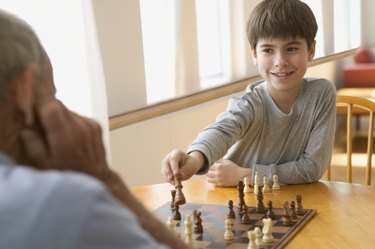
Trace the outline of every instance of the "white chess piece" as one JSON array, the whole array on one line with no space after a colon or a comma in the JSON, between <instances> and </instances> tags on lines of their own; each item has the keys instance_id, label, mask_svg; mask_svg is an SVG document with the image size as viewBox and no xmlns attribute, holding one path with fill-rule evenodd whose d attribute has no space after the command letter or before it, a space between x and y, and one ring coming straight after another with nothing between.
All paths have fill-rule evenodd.
<instances>
[{"instance_id":1,"label":"white chess piece","mask_svg":"<svg viewBox=\"0 0 375 249\"><path fill-rule=\"evenodd\" d=\"M254 181L254 194L257 195L259 190L260 180L260 178L257 171L255 172Z\"/></svg>"},{"instance_id":2,"label":"white chess piece","mask_svg":"<svg viewBox=\"0 0 375 249\"><path fill-rule=\"evenodd\" d=\"M269 177L265 176L263 178L263 190L262 188L263 193L270 192L270 189L268 183L268 178Z\"/></svg>"},{"instance_id":3,"label":"white chess piece","mask_svg":"<svg viewBox=\"0 0 375 249\"><path fill-rule=\"evenodd\" d=\"M249 193L250 191L250 182L248 177L245 177L244 180L244 193Z\"/></svg>"},{"instance_id":4,"label":"white chess piece","mask_svg":"<svg viewBox=\"0 0 375 249\"><path fill-rule=\"evenodd\" d=\"M254 231L256 236L255 242L259 249L260 248L263 246L262 235L261 229L259 227L255 227Z\"/></svg>"},{"instance_id":5,"label":"white chess piece","mask_svg":"<svg viewBox=\"0 0 375 249\"><path fill-rule=\"evenodd\" d=\"M175 223L172 216L169 216L166 223L168 228L169 228L170 231L174 232L175 230Z\"/></svg>"},{"instance_id":6,"label":"white chess piece","mask_svg":"<svg viewBox=\"0 0 375 249\"><path fill-rule=\"evenodd\" d=\"M273 184L272 189L275 190L279 190L280 188L280 186L278 180L278 176L277 175L273 175Z\"/></svg>"},{"instance_id":7,"label":"white chess piece","mask_svg":"<svg viewBox=\"0 0 375 249\"><path fill-rule=\"evenodd\" d=\"M233 240L234 238L234 234L232 230L232 222L231 220L227 218L225 221L225 228L224 239L227 240Z\"/></svg>"},{"instance_id":8,"label":"white chess piece","mask_svg":"<svg viewBox=\"0 0 375 249\"><path fill-rule=\"evenodd\" d=\"M186 215L185 222L184 221L185 229L185 242L188 246L193 247L192 229L192 222L190 216L191 215Z\"/></svg>"},{"instance_id":9,"label":"white chess piece","mask_svg":"<svg viewBox=\"0 0 375 249\"><path fill-rule=\"evenodd\" d=\"M263 235L262 240L263 238L263 242L268 243L273 242L274 239L272 235L272 219L270 218L263 218L262 221L264 225L262 231Z\"/></svg>"},{"instance_id":10,"label":"white chess piece","mask_svg":"<svg viewBox=\"0 0 375 249\"><path fill-rule=\"evenodd\" d=\"M249 241L247 249L256 249L258 248L255 241L256 240L256 236L255 231L248 231L248 237Z\"/></svg>"}]
</instances>

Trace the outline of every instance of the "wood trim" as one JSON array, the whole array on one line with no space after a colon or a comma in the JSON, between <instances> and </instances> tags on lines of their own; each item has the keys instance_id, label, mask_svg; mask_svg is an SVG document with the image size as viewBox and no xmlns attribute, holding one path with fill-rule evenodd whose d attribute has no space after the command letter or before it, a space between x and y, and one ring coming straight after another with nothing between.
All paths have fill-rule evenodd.
<instances>
[{"instance_id":1,"label":"wood trim","mask_svg":"<svg viewBox=\"0 0 375 249\"><path fill-rule=\"evenodd\" d=\"M143 108L131 111L118 115L110 117L109 122L110 130L112 130L138 122L162 115L183 109L228 95L243 91L251 82L261 79L259 75L220 86L213 88L201 91L197 93L177 98L152 105L147 106ZM352 49L347 51L316 59L309 63L309 67L314 66L341 59L353 55L356 49Z\"/></svg>"}]
</instances>

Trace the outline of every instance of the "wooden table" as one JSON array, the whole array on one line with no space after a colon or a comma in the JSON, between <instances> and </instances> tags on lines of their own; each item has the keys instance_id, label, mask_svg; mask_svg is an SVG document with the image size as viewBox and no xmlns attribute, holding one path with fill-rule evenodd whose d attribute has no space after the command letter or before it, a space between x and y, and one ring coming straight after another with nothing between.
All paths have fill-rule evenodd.
<instances>
[{"instance_id":1,"label":"wooden table","mask_svg":"<svg viewBox=\"0 0 375 249\"><path fill-rule=\"evenodd\" d=\"M322 249L326 248L355 249L375 248L375 187L371 186L324 181L311 184L283 186L279 191L275 191L264 195L264 200L272 199L274 207L278 206L281 207L285 201L295 199L297 192L303 196L303 204L305 208L316 209L319 211L288 244L286 248L294 248L299 249L303 248ZM183 182L183 191L188 203L199 203L227 205L228 200L232 199L236 205L238 201L238 193L236 188L220 188L206 182L202 176L195 176L187 181ZM141 201L151 211L171 200L170 190L174 188L168 183L131 188L133 192ZM256 206L256 200L253 194L246 194L245 200L248 205Z\"/></svg>"}]
</instances>

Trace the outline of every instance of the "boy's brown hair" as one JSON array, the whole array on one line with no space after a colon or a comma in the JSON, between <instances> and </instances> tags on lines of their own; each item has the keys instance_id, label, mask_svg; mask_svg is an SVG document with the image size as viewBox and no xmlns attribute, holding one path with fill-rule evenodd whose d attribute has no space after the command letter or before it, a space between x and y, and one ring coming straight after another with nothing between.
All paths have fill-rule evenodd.
<instances>
[{"instance_id":1,"label":"boy's brown hair","mask_svg":"<svg viewBox=\"0 0 375 249\"><path fill-rule=\"evenodd\" d=\"M307 4L299 0L264 0L255 7L250 16L247 26L247 35L251 48L255 50L258 40L265 38L283 38L294 37L292 38L300 37L306 39L308 48L310 48L315 38L318 27L313 13Z\"/></svg>"}]
</instances>

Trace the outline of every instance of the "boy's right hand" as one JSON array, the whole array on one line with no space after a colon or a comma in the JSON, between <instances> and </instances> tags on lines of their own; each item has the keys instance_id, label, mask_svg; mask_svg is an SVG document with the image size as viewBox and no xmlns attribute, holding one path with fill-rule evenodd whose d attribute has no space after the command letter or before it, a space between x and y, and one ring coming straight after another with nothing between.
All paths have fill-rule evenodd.
<instances>
[{"instance_id":1,"label":"boy's right hand","mask_svg":"<svg viewBox=\"0 0 375 249\"><path fill-rule=\"evenodd\" d=\"M193 153L188 154L180 150L175 149L170 153L166 155L162 162L162 166L161 173L165 179L165 180L174 185L174 177L179 175L181 180L186 180L193 176L204 164L204 158L203 154L197 151L191 152Z\"/></svg>"}]
</instances>

